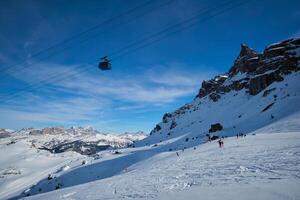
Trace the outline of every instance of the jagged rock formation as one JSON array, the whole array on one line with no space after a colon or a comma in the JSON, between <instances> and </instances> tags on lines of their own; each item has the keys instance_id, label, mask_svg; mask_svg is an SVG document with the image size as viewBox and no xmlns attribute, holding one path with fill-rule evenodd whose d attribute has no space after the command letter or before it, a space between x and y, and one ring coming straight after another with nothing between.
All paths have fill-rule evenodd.
<instances>
[{"instance_id":1,"label":"jagged rock formation","mask_svg":"<svg viewBox=\"0 0 300 200\"><path fill-rule=\"evenodd\" d=\"M207 81L203 81L202 85L196 98L201 98L209 95L211 100L216 101L221 97L220 95L234 90L238 91L244 88L248 91L250 95L255 95L259 93L274 82L283 81L283 76L300 69L298 65L299 60L299 56L300 39L289 39L277 44L271 45L265 49L263 53L258 53L244 44L242 44L240 53L230 70L225 75L219 75L212 79ZM243 78L229 82L231 83L225 81L237 75L243 75Z\"/></svg>"}]
</instances>

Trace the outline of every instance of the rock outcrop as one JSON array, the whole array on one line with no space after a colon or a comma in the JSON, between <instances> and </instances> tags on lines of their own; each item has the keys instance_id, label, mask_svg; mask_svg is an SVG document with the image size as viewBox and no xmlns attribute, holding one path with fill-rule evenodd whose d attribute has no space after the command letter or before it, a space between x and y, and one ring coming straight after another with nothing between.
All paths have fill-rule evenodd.
<instances>
[{"instance_id":1,"label":"rock outcrop","mask_svg":"<svg viewBox=\"0 0 300 200\"><path fill-rule=\"evenodd\" d=\"M209 128L209 133L218 132L216 131L220 131L224 128L223 127L220 123L214 123L216 124L212 124L210 130Z\"/></svg>"},{"instance_id":2,"label":"rock outcrop","mask_svg":"<svg viewBox=\"0 0 300 200\"><path fill-rule=\"evenodd\" d=\"M202 85L196 98L201 98L208 96L213 101L218 101L222 94L235 90L236 91L244 89L251 95L255 95L259 93L274 82L278 82L283 80L285 75L299 70L300 48L300 38L292 39L286 40L280 43L271 45L266 48L263 53L258 53L244 44L241 45L241 50L233 65L226 74L217 76L210 80L202 82Z\"/></svg>"}]
</instances>

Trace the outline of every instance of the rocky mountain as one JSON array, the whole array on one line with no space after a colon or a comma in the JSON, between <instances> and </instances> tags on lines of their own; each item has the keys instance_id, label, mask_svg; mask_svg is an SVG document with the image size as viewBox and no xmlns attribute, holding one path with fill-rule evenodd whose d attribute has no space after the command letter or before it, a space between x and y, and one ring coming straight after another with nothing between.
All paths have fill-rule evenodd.
<instances>
[{"instance_id":1,"label":"rocky mountain","mask_svg":"<svg viewBox=\"0 0 300 200\"><path fill-rule=\"evenodd\" d=\"M2 138L9 137L11 132L12 131L10 131L6 129L0 128L0 138Z\"/></svg>"},{"instance_id":2,"label":"rocky mountain","mask_svg":"<svg viewBox=\"0 0 300 200\"><path fill-rule=\"evenodd\" d=\"M91 155L103 150L110 149L123 148L133 144L135 141L140 140L147 136L142 132L135 133L113 134L102 133L96 130L91 127L73 127L69 128L59 127L49 127L41 129L26 128L10 133L4 131L0 132L2 136L10 137L11 143L14 143L21 140L27 140L31 147L36 148L40 150L46 150L52 153L60 153L68 151L74 151L81 154L86 155Z\"/></svg>"},{"instance_id":3,"label":"rocky mountain","mask_svg":"<svg viewBox=\"0 0 300 200\"><path fill-rule=\"evenodd\" d=\"M261 53L257 52L246 45L242 43L240 52L228 72L216 76L210 80L203 81L198 93L193 101L170 113L165 113L161 122L157 124L151 132L149 137L137 143L137 145L156 144L181 136L183 137L177 141L173 148L184 148L200 142L204 142L212 138L225 137L252 131L269 124L274 121L284 117L300 109L300 104L297 98L300 92L300 87L299 83L300 79L300 66L299 62L300 58L300 38L293 38L269 46Z\"/></svg>"},{"instance_id":4,"label":"rocky mountain","mask_svg":"<svg viewBox=\"0 0 300 200\"><path fill-rule=\"evenodd\" d=\"M284 81L284 76L293 72L299 71L299 54L300 38L297 39L290 39L277 44L270 45L265 49L263 53L258 53L244 44L242 44L240 53L230 70L226 74L217 76L213 79L203 82L198 94L197 97L202 98L208 95L213 101L217 101L223 93L227 93L233 90L238 91L244 88L251 95L255 95L259 93L274 82ZM238 75L243 75L243 77L239 77ZM234 76L237 80L233 79Z\"/></svg>"}]
</instances>

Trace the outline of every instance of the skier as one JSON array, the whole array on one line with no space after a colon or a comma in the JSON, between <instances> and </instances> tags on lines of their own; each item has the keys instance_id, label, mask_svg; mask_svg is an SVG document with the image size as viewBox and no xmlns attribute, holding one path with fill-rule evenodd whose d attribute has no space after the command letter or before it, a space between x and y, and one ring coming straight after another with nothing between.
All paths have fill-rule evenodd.
<instances>
[{"instance_id":1,"label":"skier","mask_svg":"<svg viewBox=\"0 0 300 200\"><path fill-rule=\"evenodd\" d=\"M50 180L53 179L53 176L50 174L48 174L48 178L46 179Z\"/></svg>"},{"instance_id":2,"label":"skier","mask_svg":"<svg viewBox=\"0 0 300 200\"><path fill-rule=\"evenodd\" d=\"M176 154L179 158L179 153L177 152L176 153Z\"/></svg>"},{"instance_id":3,"label":"skier","mask_svg":"<svg viewBox=\"0 0 300 200\"><path fill-rule=\"evenodd\" d=\"M222 140L220 139L218 141L220 149L222 146Z\"/></svg>"},{"instance_id":4,"label":"skier","mask_svg":"<svg viewBox=\"0 0 300 200\"><path fill-rule=\"evenodd\" d=\"M271 119L274 119L274 117L271 113Z\"/></svg>"}]
</instances>

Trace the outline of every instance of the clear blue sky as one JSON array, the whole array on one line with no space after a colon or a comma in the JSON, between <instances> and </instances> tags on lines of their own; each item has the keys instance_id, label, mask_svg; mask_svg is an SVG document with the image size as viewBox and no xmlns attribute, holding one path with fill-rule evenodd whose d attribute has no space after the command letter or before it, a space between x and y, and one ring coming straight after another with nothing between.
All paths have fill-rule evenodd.
<instances>
[{"instance_id":1,"label":"clear blue sky","mask_svg":"<svg viewBox=\"0 0 300 200\"><path fill-rule=\"evenodd\" d=\"M118 132L143 130L149 132L160 119L165 112L171 111L192 100L196 94L203 80L228 70L239 52L240 44L245 43L260 52L267 45L288 38L300 35L300 2L296 0L285 1L281 0L242 1L247 3L212 18L213 13L206 12L199 16L200 22L188 29L186 24L181 24L175 27L176 32L153 44L137 50L125 47L171 25L179 23L210 7L221 9L225 1L209 0L174 0L170 4L168 0L154 0L147 4L145 0L104 0L100 1L64 0L22 0L0 1L0 62L1 66L0 79L0 127L15 129L24 127L69 126L90 125L102 131L111 132ZM34 54L90 28L101 23L100 27L63 45L45 52L34 58L29 57ZM112 56L113 70L104 72L97 69L97 63L100 57L105 55ZM114 57L114 53L123 48L129 52L121 57ZM126 15L117 16L139 5L144 5ZM87 68L92 69L84 72L79 71ZM113 17L108 23L102 23ZM18 94L12 98L13 93Z\"/></svg>"}]
</instances>

